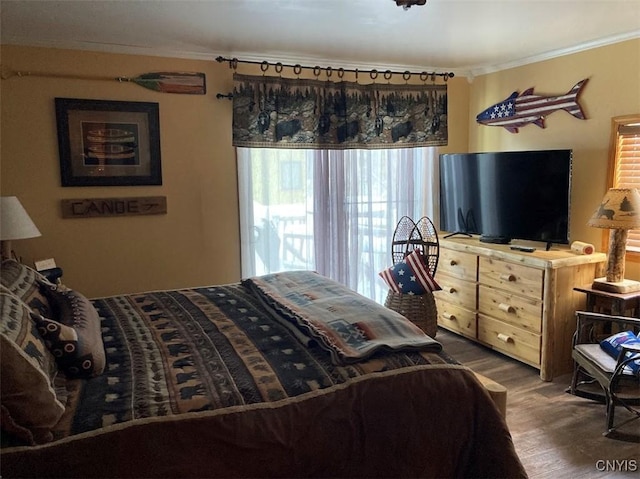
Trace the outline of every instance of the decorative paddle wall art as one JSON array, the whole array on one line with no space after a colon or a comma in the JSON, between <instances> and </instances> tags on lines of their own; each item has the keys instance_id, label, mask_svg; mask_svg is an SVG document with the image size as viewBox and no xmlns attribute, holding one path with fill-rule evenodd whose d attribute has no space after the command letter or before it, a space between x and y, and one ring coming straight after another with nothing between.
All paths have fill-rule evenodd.
<instances>
[{"instance_id":1,"label":"decorative paddle wall art","mask_svg":"<svg viewBox=\"0 0 640 479\"><path fill-rule=\"evenodd\" d=\"M19 78L32 77L57 78L79 80L113 81L134 83L148 89L164 93L193 94L197 94L202 95L206 94L206 78L204 73L194 72L158 72L146 73L133 77L123 77L90 76L80 75L63 74L44 72L30 72L12 71L3 69L1 77L4 81L14 77Z\"/></svg>"},{"instance_id":2,"label":"decorative paddle wall art","mask_svg":"<svg viewBox=\"0 0 640 479\"><path fill-rule=\"evenodd\" d=\"M488 108L477 115L476 120L482 125L503 127L512 133L517 133L519 127L532 123L541 128L545 128L544 120L546 115L558 110L564 110L579 119L586 119L581 107L578 102L578 98L588 79L584 79L579 82L564 95L554 96L546 96L534 95L532 87L528 89L519 95L517 91L513 92L508 98Z\"/></svg>"}]
</instances>

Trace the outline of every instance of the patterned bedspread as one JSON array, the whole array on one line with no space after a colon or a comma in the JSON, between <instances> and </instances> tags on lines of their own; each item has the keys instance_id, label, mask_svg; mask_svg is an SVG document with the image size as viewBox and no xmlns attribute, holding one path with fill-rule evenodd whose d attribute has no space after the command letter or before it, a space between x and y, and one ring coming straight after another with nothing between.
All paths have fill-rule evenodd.
<instances>
[{"instance_id":1,"label":"patterned bedspread","mask_svg":"<svg viewBox=\"0 0 640 479\"><path fill-rule=\"evenodd\" d=\"M82 401L73 400L77 408L68 410L55 433L59 438L134 419L199 411L270 401L276 401L342 383L348 379L372 372L423 364L438 364L454 361L443 353L380 354L369 361L343 366L333 365L329 353L319 347L304 347L288 328L277 322L265 311L259 300L240 284L172 291L137 294L94 300L94 304L102 319L102 328L107 358L107 369L103 375L88 381L70 381L68 387L72 395L83 397Z\"/></svg>"},{"instance_id":2,"label":"patterned bedspread","mask_svg":"<svg viewBox=\"0 0 640 479\"><path fill-rule=\"evenodd\" d=\"M335 365L327 349L302 343L287 324L275 320L259 298L241 284L226 285L118 296L92 300L100 316L107 361L105 372L96 378L66 381L66 411L54 431L55 441L40 446L12 447L2 450L2 477L502 477L527 477L515 453L504 419L471 372L442 351L375 352L364 361Z\"/></svg>"}]
</instances>

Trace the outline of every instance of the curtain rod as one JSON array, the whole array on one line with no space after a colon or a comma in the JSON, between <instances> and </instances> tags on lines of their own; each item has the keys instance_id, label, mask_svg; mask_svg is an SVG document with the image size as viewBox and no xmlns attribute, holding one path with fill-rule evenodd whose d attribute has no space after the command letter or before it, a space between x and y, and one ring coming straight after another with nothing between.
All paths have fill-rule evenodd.
<instances>
[{"instance_id":1,"label":"curtain rod","mask_svg":"<svg viewBox=\"0 0 640 479\"><path fill-rule=\"evenodd\" d=\"M272 65L276 73L281 73L284 67L291 68L294 74L299 75L303 69L308 70L313 70L314 75L317 77L324 71L328 78L335 72L339 78L343 77L345 72L355 73L357 78L359 73L365 73L366 71L355 69L351 69L314 66L315 67L308 66L285 64L278 62L239 60L236 58L227 58L220 56L215 59L218 63L228 62L230 68L236 69L239 63L252 64L259 64L262 71L266 72ZM368 70L370 78L375 80L379 74L383 75L384 79L388 80L394 75L401 75L404 80L408 80L413 76L418 76L423 81L427 81L430 77L433 82L436 77L443 77L444 81L455 76L453 72L428 72L424 71L420 72L386 70L382 73L375 69Z\"/></svg>"},{"instance_id":2,"label":"curtain rod","mask_svg":"<svg viewBox=\"0 0 640 479\"><path fill-rule=\"evenodd\" d=\"M366 70L351 69L314 66L314 67L307 66L286 64L279 62L240 60L236 58L226 58L219 55L215 60L220 63L225 62L229 62L229 67L235 70L239 63L252 64L260 65L261 72L266 72L272 65L276 73L280 74L284 68L291 68L294 74L299 75L302 70L312 70L314 75L318 78L323 71L329 79L335 71L338 78L342 78L345 72L355 73L356 81L359 73L366 73ZM450 78L454 77L454 72L428 72L424 71L420 72L385 70L382 74L383 78L387 80L391 79L395 75L401 75L406 82L413 76L417 76L423 81L430 79L434 82L436 77L443 77L445 82ZM381 72L375 69L368 70L371 79L375 80ZM226 98L230 100L234 97L231 93L227 94L218 93L215 98L219 99Z\"/></svg>"}]
</instances>

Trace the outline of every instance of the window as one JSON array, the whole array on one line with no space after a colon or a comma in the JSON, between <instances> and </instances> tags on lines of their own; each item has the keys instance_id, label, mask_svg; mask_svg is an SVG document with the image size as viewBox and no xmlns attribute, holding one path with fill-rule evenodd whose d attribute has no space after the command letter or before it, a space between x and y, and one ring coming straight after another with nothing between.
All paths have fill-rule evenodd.
<instances>
[{"instance_id":1,"label":"window","mask_svg":"<svg viewBox=\"0 0 640 479\"><path fill-rule=\"evenodd\" d=\"M391 264L391 239L398 221L404 214L416 219L425 215L432 217L434 199L437 195L436 148L418 148L371 150L326 150L237 148L238 164L241 234L242 277L287 270L300 269L314 270L346 285L371 299L383 302L388 290L377 273Z\"/></svg>"},{"instance_id":2,"label":"window","mask_svg":"<svg viewBox=\"0 0 640 479\"><path fill-rule=\"evenodd\" d=\"M609 187L618 188L640 188L640 114L617 117L612 118L612 130L610 152ZM640 230L630 230L628 235L627 248L627 260L640 261Z\"/></svg>"}]
</instances>

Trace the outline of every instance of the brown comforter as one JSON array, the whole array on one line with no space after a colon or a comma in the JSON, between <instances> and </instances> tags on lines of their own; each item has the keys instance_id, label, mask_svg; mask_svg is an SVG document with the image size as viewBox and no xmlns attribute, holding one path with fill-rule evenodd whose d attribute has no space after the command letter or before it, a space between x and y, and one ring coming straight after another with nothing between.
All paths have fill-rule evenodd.
<instances>
[{"instance_id":1,"label":"brown comforter","mask_svg":"<svg viewBox=\"0 0 640 479\"><path fill-rule=\"evenodd\" d=\"M108 366L102 377L67 382L67 409L55 432L54 442L39 446L19 446L2 449L0 471L3 477L485 477L527 477L514 449L506 424L488 395L470 371L439 351L381 352L364 361L347 365L333 365L329 353L321 348L303 345L286 326L272 318L249 291L240 284L112 297L93 301L101 317Z\"/></svg>"}]
</instances>

